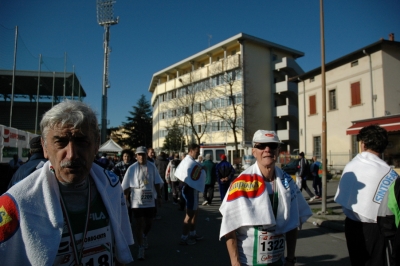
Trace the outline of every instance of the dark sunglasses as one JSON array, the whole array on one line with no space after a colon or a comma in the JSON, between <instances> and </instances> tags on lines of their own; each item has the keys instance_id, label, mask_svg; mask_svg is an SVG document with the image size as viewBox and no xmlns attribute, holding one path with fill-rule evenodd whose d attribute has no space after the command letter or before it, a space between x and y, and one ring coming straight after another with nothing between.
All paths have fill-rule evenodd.
<instances>
[{"instance_id":1,"label":"dark sunglasses","mask_svg":"<svg viewBox=\"0 0 400 266\"><path fill-rule=\"evenodd\" d=\"M279 143L258 143L254 145L254 148L256 148L260 150L264 150L267 146L268 147L272 150L277 150L275 149L279 148Z\"/></svg>"}]
</instances>

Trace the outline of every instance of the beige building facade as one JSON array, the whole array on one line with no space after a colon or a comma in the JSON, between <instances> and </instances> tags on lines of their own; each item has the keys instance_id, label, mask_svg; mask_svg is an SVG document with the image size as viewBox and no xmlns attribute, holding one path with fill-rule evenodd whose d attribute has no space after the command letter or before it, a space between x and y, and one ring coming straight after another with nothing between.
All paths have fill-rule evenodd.
<instances>
[{"instance_id":1,"label":"beige building facade","mask_svg":"<svg viewBox=\"0 0 400 266\"><path fill-rule=\"evenodd\" d=\"M233 151L237 148L240 152L237 158L250 153L251 141L255 131L259 129L267 129L276 130L281 140L285 143L284 150L298 149L298 109L297 84L288 80L300 74L304 73L294 60L304 55L302 52L249 35L240 33L155 73L151 79L149 90L152 94L151 102L153 109L153 146L156 150L161 151L169 128L176 122L184 133L187 143L194 142L209 145L225 144L230 157L233 161Z\"/></svg>"},{"instance_id":2,"label":"beige building facade","mask_svg":"<svg viewBox=\"0 0 400 266\"><path fill-rule=\"evenodd\" d=\"M327 155L329 167L336 170L342 170L346 164L358 153L358 144L355 137L359 130L349 130L356 123L367 120L371 123L379 123L385 127L384 121L393 116L400 114L400 43L393 40L381 40L377 42L362 48L329 63L325 65L326 73L326 97L327 143ZM300 151L304 151L308 158L314 155L321 157L322 104L321 68L317 68L297 77L298 86L299 128ZM397 136L399 132L396 128L387 126L392 145L388 149L396 153L394 147L400 148Z\"/></svg>"}]
</instances>

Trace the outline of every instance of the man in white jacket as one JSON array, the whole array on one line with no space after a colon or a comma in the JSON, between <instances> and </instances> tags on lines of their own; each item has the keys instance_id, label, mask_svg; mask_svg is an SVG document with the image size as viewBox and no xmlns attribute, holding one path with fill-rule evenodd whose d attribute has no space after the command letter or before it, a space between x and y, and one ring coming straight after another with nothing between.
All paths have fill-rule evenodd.
<instances>
[{"instance_id":1,"label":"man in white jacket","mask_svg":"<svg viewBox=\"0 0 400 266\"><path fill-rule=\"evenodd\" d=\"M257 161L232 182L220 208L220 212L223 216L220 232L220 238L225 236L227 248L230 256L231 264L236 266L245 265L284 265L291 266L296 264L295 252L297 237L297 230L312 214L308 205L292 178L274 165L278 157L281 142L274 131L259 130L254 134L252 152ZM287 250L285 259L285 241Z\"/></svg>"},{"instance_id":2,"label":"man in white jacket","mask_svg":"<svg viewBox=\"0 0 400 266\"><path fill-rule=\"evenodd\" d=\"M348 163L343 171L336 195L334 200L342 206L343 211L346 216L345 223L345 234L350 260L353 265L385 265L385 240L383 234L381 234L377 222L378 211L383 198L391 184L398 178L398 174L384 161L380 157L388 145L388 135L386 130L376 125L371 125L361 129L356 140L361 142L361 152Z\"/></svg>"},{"instance_id":3,"label":"man in white jacket","mask_svg":"<svg viewBox=\"0 0 400 266\"><path fill-rule=\"evenodd\" d=\"M133 245L133 239L122 189L116 175L92 163L99 148L99 132L97 119L95 114L91 108L82 102L68 100L55 106L45 113L40 124L42 135L42 144L45 157L50 160L42 167L14 186L0 197L1 214L0 229L0 255L2 265L85 265L89 263L115 265L132 261L129 245Z\"/></svg>"}]
</instances>

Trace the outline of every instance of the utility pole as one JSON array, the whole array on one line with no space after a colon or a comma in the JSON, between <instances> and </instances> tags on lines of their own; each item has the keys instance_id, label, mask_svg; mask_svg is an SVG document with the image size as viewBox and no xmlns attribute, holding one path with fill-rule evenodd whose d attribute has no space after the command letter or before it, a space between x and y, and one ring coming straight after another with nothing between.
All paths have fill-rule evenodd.
<instances>
[{"instance_id":1,"label":"utility pole","mask_svg":"<svg viewBox=\"0 0 400 266\"><path fill-rule=\"evenodd\" d=\"M327 130L326 107L326 91L325 58L325 54L324 31L324 19L323 0L320 0L320 20L321 42L321 77L322 85L321 83L322 91L322 118L323 116L322 123L322 163L323 167L322 174L322 199L321 211L324 215L327 211L326 209L327 203L326 205L327 195L327 154Z\"/></svg>"},{"instance_id":2,"label":"utility pole","mask_svg":"<svg viewBox=\"0 0 400 266\"><path fill-rule=\"evenodd\" d=\"M102 94L102 102L101 125L101 143L104 143L106 141L107 129L107 90L110 86L108 78L109 70L109 56L110 50L109 48L110 26L118 23L119 17L114 18L113 9L113 5L116 1L104 0L96 0L97 6L97 20L99 25L104 27L104 41L103 45L104 51L104 66L103 71Z\"/></svg>"}]
</instances>

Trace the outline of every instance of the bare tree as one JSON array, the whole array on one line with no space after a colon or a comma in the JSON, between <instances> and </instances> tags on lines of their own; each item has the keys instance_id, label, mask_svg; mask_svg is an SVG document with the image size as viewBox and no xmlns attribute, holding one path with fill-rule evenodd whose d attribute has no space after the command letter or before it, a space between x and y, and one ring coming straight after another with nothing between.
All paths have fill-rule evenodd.
<instances>
[{"instance_id":1,"label":"bare tree","mask_svg":"<svg viewBox=\"0 0 400 266\"><path fill-rule=\"evenodd\" d=\"M208 87L207 82L209 80L202 80L201 77L197 76L195 72L191 72L178 79L182 86L176 90L170 92L168 107L169 117L175 118L169 123L177 123L182 128L184 133L186 136L187 143L191 143L190 137L194 136L198 144L200 144L202 138L206 132L208 125L208 114L201 100L204 96L204 89Z\"/></svg>"},{"instance_id":2,"label":"bare tree","mask_svg":"<svg viewBox=\"0 0 400 266\"><path fill-rule=\"evenodd\" d=\"M226 132L232 134L234 139L235 153L234 158L239 157L238 136L243 131L243 124L242 117L244 105L242 98L242 83L243 69L239 55L224 59L224 60L218 64L214 64L210 69L211 81L211 88L207 92L206 96L212 104L209 109L212 116L218 118L224 122Z\"/></svg>"}]
</instances>

